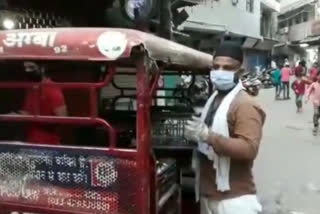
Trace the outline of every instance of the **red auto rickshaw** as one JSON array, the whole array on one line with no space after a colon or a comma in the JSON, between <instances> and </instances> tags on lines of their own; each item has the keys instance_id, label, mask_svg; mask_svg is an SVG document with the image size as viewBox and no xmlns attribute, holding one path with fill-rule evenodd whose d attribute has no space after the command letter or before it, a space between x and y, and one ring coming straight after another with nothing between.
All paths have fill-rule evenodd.
<instances>
[{"instance_id":1,"label":"red auto rickshaw","mask_svg":"<svg viewBox=\"0 0 320 214\"><path fill-rule=\"evenodd\" d=\"M193 150L193 145L178 140L183 138L183 123L193 112L180 109L176 111L164 104L158 105L160 99L170 99L157 93L159 79L167 75L176 75L183 71L194 74L207 73L211 66L211 56L167 40L145 33L133 30L104 28L63 28L2 31L0 33L0 94L1 100L0 115L0 213L22 212L43 213L70 213L137 214L180 213L182 208L181 202L185 199L181 196L182 183L181 178L181 170L187 155L178 158L179 153ZM63 89L69 116L63 117L41 115L39 104L41 89L45 82L29 82L24 80L21 64L25 61L32 61L45 64L55 85ZM60 146L41 145L23 142L23 129L31 123L36 124L56 126L61 131L62 141ZM26 90L34 90L40 96L34 105L36 114L32 115L8 115L7 113L20 108ZM122 109L124 103L129 104L133 107Z\"/></svg>"}]
</instances>

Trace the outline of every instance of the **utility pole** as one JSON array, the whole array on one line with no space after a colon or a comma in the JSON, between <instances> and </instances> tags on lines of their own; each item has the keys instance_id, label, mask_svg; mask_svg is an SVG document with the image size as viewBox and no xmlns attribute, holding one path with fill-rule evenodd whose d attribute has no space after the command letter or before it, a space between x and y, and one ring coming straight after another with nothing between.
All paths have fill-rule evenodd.
<instances>
[{"instance_id":1,"label":"utility pole","mask_svg":"<svg viewBox=\"0 0 320 214\"><path fill-rule=\"evenodd\" d=\"M160 5L160 17L159 32L159 36L170 40L172 39L172 19L171 4L171 0L161 0L159 1Z\"/></svg>"}]
</instances>

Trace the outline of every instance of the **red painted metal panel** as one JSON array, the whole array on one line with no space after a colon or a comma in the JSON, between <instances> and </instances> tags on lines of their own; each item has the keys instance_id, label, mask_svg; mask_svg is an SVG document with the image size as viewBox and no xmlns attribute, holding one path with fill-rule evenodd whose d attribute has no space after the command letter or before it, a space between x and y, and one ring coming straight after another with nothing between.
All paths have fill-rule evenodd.
<instances>
[{"instance_id":1,"label":"red painted metal panel","mask_svg":"<svg viewBox=\"0 0 320 214\"><path fill-rule=\"evenodd\" d=\"M0 207L4 210L43 213L75 213L117 214L121 213L130 214L140 214L138 207L136 197L141 188L140 183L135 179L142 176L141 172L138 168L136 157L137 153L133 151L114 150L93 148L81 148L61 146L44 146L7 142L9 143L1 142L0 147Z\"/></svg>"},{"instance_id":2,"label":"red painted metal panel","mask_svg":"<svg viewBox=\"0 0 320 214\"><path fill-rule=\"evenodd\" d=\"M18 59L41 60L76 60L113 61L130 57L134 48L141 45L147 50L149 57L157 61L162 62L169 66L174 66L192 70L206 70L210 68L212 59L211 55L207 54L159 37L139 31L126 29L106 28L54 28L50 29L36 29L24 30L0 31L0 59Z\"/></svg>"}]
</instances>

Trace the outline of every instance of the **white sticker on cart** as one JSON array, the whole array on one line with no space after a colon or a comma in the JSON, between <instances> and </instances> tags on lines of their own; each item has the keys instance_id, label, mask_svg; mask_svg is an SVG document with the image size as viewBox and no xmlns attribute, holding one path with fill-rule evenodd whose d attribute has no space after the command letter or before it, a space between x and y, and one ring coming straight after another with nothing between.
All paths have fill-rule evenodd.
<instances>
[{"instance_id":1,"label":"white sticker on cart","mask_svg":"<svg viewBox=\"0 0 320 214\"><path fill-rule=\"evenodd\" d=\"M128 41L127 40L126 35L120 32L110 31L111 32L106 32L101 34L98 39L97 42L97 46L99 51L105 56L109 59L114 60L118 58L123 54L126 49Z\"/></svg>"}]
</instances>

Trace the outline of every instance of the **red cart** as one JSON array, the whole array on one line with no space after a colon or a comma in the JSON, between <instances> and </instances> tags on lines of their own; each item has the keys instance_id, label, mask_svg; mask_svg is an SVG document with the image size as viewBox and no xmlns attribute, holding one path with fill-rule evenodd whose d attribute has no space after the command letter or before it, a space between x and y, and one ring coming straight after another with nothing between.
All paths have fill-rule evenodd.
<instances>
[{"instance_id":1,"label":"red cart","mask_svg":"<svg viewBox=\"0 0 320 214\"><path fill-rule=\"evenodd\" d=\"M164 39L134 30L99 28L67 28L63 29L42 29L7 31L0 32L0 96L2 101L0 109L0 119L2 132L0 146L0 212L65 213L141 214L158 213L179 213L181 205L181 192L177 162L161 150L163 161L158 160L152 149L152 109L156 104L155 98L160 74L183 71L198 72L208 72L211 66L211 56ZM47 83L28 82L23 80L23 72L21 66L22 61L33 61L45 64L55 81L51 83L64 90L69 117L41 116L39 106L41 87ZM36 145L25 142L18 136L22 129L30 123L56 126L62 129L63 142L60 146ZM121 90L121 94L113 97L135 98L136 102L135 106L128 115L120 113L113 108L118 99L101 99L103 93L111 96L110 87L117 89L115 79L121 80L121 75L130 75L135 77L135 87L127 88L134 89L128 96ZM26 90L34 90L40 96L34 105L36 114L26 116L20 115L12 116L5 113L18 108ZM136 139L128 141L123 130L132 129ZM89 132L84 131L94 127L94 131ZM174 151L174 147L170 147L170 152ZM120 124L121 118L125 122Z\"/></svg>"}]
</instances>

